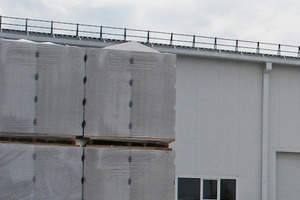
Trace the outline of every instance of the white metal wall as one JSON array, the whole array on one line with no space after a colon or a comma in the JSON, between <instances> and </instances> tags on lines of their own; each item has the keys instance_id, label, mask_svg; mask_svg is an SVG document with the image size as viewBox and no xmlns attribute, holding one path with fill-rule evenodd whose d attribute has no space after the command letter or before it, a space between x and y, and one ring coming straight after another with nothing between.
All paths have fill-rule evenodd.
<instances>
[{"instance_id":1,"label":"white metal wall","mask_svg":"<svg viewBox=\"0 0 300 200\"><path fill-rule=\"evenodd\" d=\"M282 156L283 155L277 156L278 152L294 153L298 153L298 157L300 157L300 124L299 126L300 118L300 113L299 115L300 107L300 70L298 66L273 65L273 68L270 74L270 117L269 160L269 183L270 181L269 189L270 195L269 200L274 199L281 200L280 194L283 192L281 189L285 187L283 180L287 170L299 167L294 165L293 159L294 157L288 156L281 160ZM287 193L291 188L286 188ZM283 161L289 161L284 164ZM280 192L275 190L279 188ZM289 156L293 154L285 154ZM297 176L297 173L293 175ZM290 187L294 187L292 184ZM298 176L300 176L299 171Z\"/></svg>"},{"instance_id":2,"label":"white metal wall","mask_svg":"<svg viewBox=\"0 0 300 200\"><path fill-rule=\"evenodd\" d=\"M276 182L277 180L276 189L276 199L279 200L292 200L299 199L300 193L300 167L299 169L300 163L300 154L298 153L277 153L276 158Z\"/></svg>"},{"instance_id":3,"label":"white metal wall","mask_svg":"<svg viewBox=\"0 0 300 200\"><path fill-rule=\"evenodd\" d=\"M176 157L175 161L177 177L214 177L216 178L233 177L237 178L237 194L238 199L248 200L260 199L261 189L261 154L262 100L262 77L265 64L243 62L224 60L212 60L208 59L178 56L177 61L177 77L176 88L177 92L176 103L176 141L174 145L176 153Z\"/></svg>"}]
</instances>

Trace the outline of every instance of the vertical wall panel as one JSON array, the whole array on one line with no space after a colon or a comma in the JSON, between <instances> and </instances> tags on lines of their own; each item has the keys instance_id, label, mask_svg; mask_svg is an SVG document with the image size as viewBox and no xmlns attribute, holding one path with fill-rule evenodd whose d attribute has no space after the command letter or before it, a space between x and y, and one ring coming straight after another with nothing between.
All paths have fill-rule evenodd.
<instances>
[{"instance_id":1,"label":"vertical wall panel","mask_svg":"<svg viewBox=\"0 0 300 200\"><path fill-rule=\"evenodd\" d=\"M0 132L27 133L34 133L33 121L35 117L35 109L34 98L36 94L36 85L34 77L36 72L36 58L35 56L37 48L37 44L30 42L21 42L5 41L1 40L0 43L0 105Z\"/></svg>"},{"instance_id":2,"label":"vertical wall panel","mask_svg":"<svg viewBox=\"0 0 300 200\"><path fill-rule=\"evenodd\" d=\"M176 71L176 78L177 76L176 85L176 132L176 139L174 143L172 143L176 152L175 162L176 164L176 175L191 175L197 173L195 169L200 165L196 163L197 159L196 153L197 155L196 149L198 145L197 136L197 110L194 106L196 105L198 100L196 91L198 87L197 83L198 65L198 60L194 58L182 57L178 57Z\"/></svg>"},{"instance_id":3,"label":"vertical wall panel","mask_svg":"<svg viewBox=\"0 0 300 200\"><path fill-rule=\"evenodd\" d=\"M218 124L219 128L218 133L218 162L217 166L218 174L227 175L232 175L237 176L238 166L238 151L239 119L238 115L239 109L239 96L240 90L243 90L242 85L242 79L240 79L240 72L242 63L236 62L229 62L225 63L223 62L219 64L219 78L218 82L219 86L218 101Z\"/></svg>"},{"instance_id":4,"label":"vertical wall panel","mask_svg":"<svg viewBox=\"0 0 300 200\"><path fill-rule=\"evenodd\" d=\"M198 173L204 175L211 175L217 173L218 159L218 148L219 120L219 102L220 104L219 97L220 88L219 81L219 68L218 64L206 61L208 60L199 60L199 63L197 67L197 91L197 101L196 105L186 105L188 106L192 106L196 109L197 113L197 127L196 131L197 137L196 150L197 148L196 154L201 156L196 156L197 162L196 168Z\"/></svg>"},{"instance_id":5,"label":"vertical wall panel","mask_svg":"<svg viewBox=\"0 0 300 200\"><path fill-rule=\"evenodd\" d=\"M37 74L38 72L37 89L37 103L36 112L37 124L34 132L38 133L60 135L82 135L82 129L81 124L83 120L83 110L82 101L84 97L84 91L83 78L85 73L84 70L84 61L85 49L81 48L58 46L60 45L39 44L38 49Z\"/></svg>"},{"instance_id":6,"label":"vertical wall panel","mask_svg":"<svg viewBox=\"0 0 300 200\"><path fill-rule=\"evenodd\" d=\"M300 80L299 69L295 67L291 67L274 65L274 67L271 73L271 105L273 108L272 113L274 109L278 110L278 124L271 122L272 126L271 127L272 131L277 132L278 142L278 147L283 148L299 148L299 140L300 136L299 131L299 108L300 110L299 101L300 97L299 93L300 89ZM275 126L277 126L278 130L274 130ZM277 120L273 116L272 119Z\"/></svg>"}]
</instances>

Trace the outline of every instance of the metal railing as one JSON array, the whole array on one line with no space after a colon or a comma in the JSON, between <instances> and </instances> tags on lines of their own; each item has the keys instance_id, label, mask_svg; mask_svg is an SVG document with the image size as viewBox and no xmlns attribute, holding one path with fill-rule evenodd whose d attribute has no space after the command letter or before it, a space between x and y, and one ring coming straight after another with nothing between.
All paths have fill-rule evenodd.
<instances>
[{"instance_id":1,"label":"metal railing","mask_svg":"<svg viewBox=\"0 0 300 200\"><path fill-rule=\"evenodd\" d=\"M222 51L229 51L245 53L252 53L256 54L294 57L299 58L300 56L300 46L278 44L262 42L256 42L244 40L239 40L204 36L164 32L113 27L107 26L102 26L63 22L13 17L5 16L0 16L0 32L11 31L16 31L31 34L37 33L52 36L58 36L75 37L80 39L85 38L101 40L139 41L138 42L157 44L168 45L175 47L179 46L188 48L203 49Z\"/></svg>"}]
</instances>

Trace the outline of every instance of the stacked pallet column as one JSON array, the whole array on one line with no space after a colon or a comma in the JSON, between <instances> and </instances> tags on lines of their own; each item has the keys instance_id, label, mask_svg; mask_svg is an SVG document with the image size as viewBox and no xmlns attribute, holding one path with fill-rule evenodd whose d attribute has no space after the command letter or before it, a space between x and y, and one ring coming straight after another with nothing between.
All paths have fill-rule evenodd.
<instances>
[{"instance_id":1,"label":"stacked pallet column","mask_svg":"<svg viewBox=\"0 0 300 200\"><path fill-rule=\"evenodd\" d=\"M144 199L174 199L174 180L175 176L174 153L167 145L174 140L175 112L175 55L162 54L137 43L129 43L102 49L93 49L36 43L25 41L14 41L0 40L0 151L0 199L117 199L133 200Z\"/></svg>"},{"instance_id":2,"label":"stacked pallet column","mask_svg":"<svg viewBox=\"0 0 300 200\"><path fill-rule=\"evenodd\" d=\"M128 43L101 49L87 49L87 59L86 122L85 137L95 140L106 140L112 144L127 143L127 147L110 149L104 148L86 147L85 152L85 185L84 196L93 199L129 199L133 200L144 199L174 199L174 180L175 176L174 153L167 145L174 140L175 114L175 55L163 54L137 43Z\"/></svg>"}]
</instances>

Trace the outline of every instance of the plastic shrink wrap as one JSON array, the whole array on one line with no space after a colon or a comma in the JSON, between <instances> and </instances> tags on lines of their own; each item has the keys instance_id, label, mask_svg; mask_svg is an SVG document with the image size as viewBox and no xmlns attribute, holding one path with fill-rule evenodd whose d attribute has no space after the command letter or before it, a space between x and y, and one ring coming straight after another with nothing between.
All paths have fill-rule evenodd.
<instances>
[{"instance_id":1,"label":"plastic shrink wrap","mask_svg":"<svg viewBox=\"0 0 300 200\"><path fill-rule=\"evenodd\" d=\"M36 94L36 82L34 78L36 71L36 59L35 54L37 50L37 43L17 41L0 40L0 132L5 133L34 133L34 128L33 121L35 117L35 107L34 98Z\"/></svg>"},{"instance_id":2,"label":"plastic shrink wrap","mask_svg":"<svg viewBox=\"0 0 300 200\"><path fill-rule=\"evenodd\" d=\"M71 47L49 44L39 44L37 54L37 91L36 98L37 96L36 109L36 121L35 132L38 133L56 135L82 135L83 108L84 90L83 80L85 75L84 63L85 49L83 48Z\"/></svg>"},{"instance_id":3,"label":"plastic shrink wrap","mask_svg":"<svg viewBox=\"0 0 300 200\"><path fill-rule=\"evenodd\" d=\"M33 133L59 135L82 135L83 107L82 103L84 96L84 88L83 79L85 75L84 64L85 48L68 47L50 44L43 44L31 42L18 41L0 40L0 53L1 57L0 64L0 133Z\"/></svg>"},{"instance_id":4,"label":"plastic shrink wrap","mask_svg":"<svg viewBox=\"0 0 300 200\"><path fill-rule=\"evenodd\" d=\"M175 81L176 77L175 68L176 55L167 54L163 54L137 43L132 42L124 44L112 46L104 49L88 49L87 54L88 56L86 69L87 73L86 95L87 102L86 109L86 119L87 125L85 131L85 136L114 136L135 137L158 138L174 138L175 118Z\"/></svg>"},{"instance_id":5,"label":"plastic shrink wrap","mask_svg":"<svg viewBox=\"0 0 300 200\"><path fill-rule=\"evenodd\" d=\"M115 149L105 148L98 148L86 147L85 152L84 175L85 173L84 196L84 200L107 200L111 199L134 200L151 200L156 199L173 200L175 192L174 189L175 168L174 163L174 151L144 150Z\"/></svg>"},{"instance_id":6,"label":"plastic shrink wrap","mask_svg":"<svg viewBox=\"0 0 300 200\"><path fill-rule=\"evenodd\" d=\"M142 52L132 52L133 63L132 66L132 78L133 82L131 99L133 103L131 114L132 129L131 136L136 136L160 138L175 138L175 134L174 130L175 126L175 77L176 79L175 70L175 56L171 54L152 53Z\"/></svg>"},{"instance_id":7,"label":"plastic shrink wrap","mask_svg":"<svg viewBox=\"0 0 300 200\"><path fill-rule=\"evenodd\" d=\"M82 199L89 200L142 200L150 200L157 199L174 200L174 179L175 175L174 152L169 150L155 150L148 148L131 149L127 147L121 148L87 147L75 147L73 143L62 146L49 145L46 141L61 136L65 136L72 141L75 137L82 135L95 138L108 137L110 142L120 142L125 136L125 144L130 145L130 141L143 140L147 143L148 138L163 139L173 139L175 122L175 55L163 54L137 43L128 43L114 46L104 49L83 48L19 41L0 40L0 134L7 139L11 137L16 141L21 138L22 142L27 139L31 142L35 141L35 134L43 134L44 145L5 143L0 143L0 199L25 200L57 199L72 200ZM14 139L13 134L23 135Z\"/></svg>"},{"instance_id":8,"label":"plastic shrink wrap","mask_svg":"<svg viewBox=\"0 0 300 200\"><path fill-rule=\"evenodd\" d=\"M82 186L81 182L82 174L82 164L81 160L82 152L82 148L50 146L40 146L16 144L0 144L0 195L0 199L23 200L46 200L50 199L57 200L65 199L72 200L82 200Z\"/></svg>"},{"instance_id":9,"label":"plastic shrink wrap","mask_svg":"<svg viewBox=\"0 0 300 200\"><path fill-rule=\"evenodd\" d=\"M131 92L129 83L131 79L131 70L129 61L130 57L130 52L111 51L98 49L87 49L87 61L86 72L87 76L86 89L86 99L87 101L85 117L86 121L85 136L129 136L130 132L128 126L130 122L130 110L129 103L131 96Z\"/></svg>"}]
</instances>

